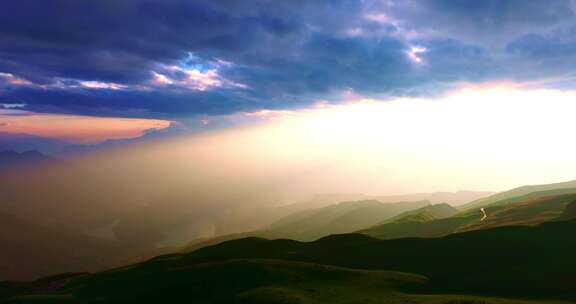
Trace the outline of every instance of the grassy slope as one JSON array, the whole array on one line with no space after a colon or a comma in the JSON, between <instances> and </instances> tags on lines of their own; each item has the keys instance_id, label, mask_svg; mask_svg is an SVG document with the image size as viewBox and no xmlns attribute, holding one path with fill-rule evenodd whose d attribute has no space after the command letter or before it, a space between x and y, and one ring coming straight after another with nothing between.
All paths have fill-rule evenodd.
<instances>
[{"instance_id":1,"label":"grassy slope","mask_svg":"<svg viewBox=\"0 0 576 304\"><path fill-rule=\"evenodd\" d=\"M484 229L495 227L515 225L533 225L552 220L560 216L568 203L572 201L576 200L576 194L549 195L549 192L539 192L512 199L516 202L508 204L495 204L485 209L488 215L485 221L481 221L482 216L479 210L464 211L452 217L442 219L425 221L404 221L387 223L375 226L359 231L360 232L377 238L390 239L406 237L434 237L446 235L456 232Z\"/></svg>"},{"instance_id":2,"label":"grassy slope","mask_svg":"<svg viewBox=\"0 0 576 304\"><path fill-rule=\"evenodd\" d=\"M237 257L277 258L313 262L354 268L391 270L424 274L432 280L434 289L455 292L507 295L512 296L562 296L576 299L576 244L573 240L573 236L576 231L576 222L557 222L543 224L536 227L507 227L456 234L441 238L421 239L378 240L356 235L344 237L331 237L310 243L301 243L284 240L268 241L260 239L246 239L227 242L213 247L204 248L180 257L180 262L184 265L201 261L215 260Z\"/></svg>"},{"instance_id":3,"label":"grassy slope","mask_svg":"<svg viewBox=\"0 0 576 304\"><path fill-rule=\"evenodd\" d=\"M461 227L480 220L481 216L478 212L473 214L459 215L448 218L428 221L409 221L388 223L371 227L357 232L374 237L384 239L393 239L411 237L435 237L447 235L457 230Z\"/></svg>"},{"instance_id":4,"label":"grassy slope","mask_svg":"<svg viewBox=\"0 0 576 304\"><path fill-rule=\"evenodd\" d=\"M118 299L118 303L145 303L191 301L198 303L347 303L370 303L383 298L392 303L462 303L526 303L521 301L477 298L466 296L413 294L415 291L427 293L464 293L514 297L555 297L576 300L576 246L572 238L576 230L576 221L543 224L536 227L507 227L462 233L436 239L403 239L384 241L354 234L327 237L311 243L283 240L270 241L254 238L232 241L183 255L177 254L157 258L150 261L107 272L72 279L60 294L25 296L9 303L73 303L79 300L103 300L98 303L111 303L110 298ZM501 205L488 208L489 218L481 224L485 227L469 227L460 230L495 228L503 223L533 224L559 215L560 207L564 208L575 195L560 195L527 200L515 205ZM403 290L390 283L418 277L402 274L398 280L380 269L424 274L431 279L431 284L422 284L420 289ZM35 293L51 293L54 288L62 285L62 278L54 282L37 283L32 289ZM3 289L26 291L26 286L15 288L9 283L0 284L0 299ZM338 267L348 267L371 270L367 271L343 269ZM477 213L470 212L459 215L480 217ZM259 259L279 259L285 262L254 260ZM287 260L308 262L313 264L287 262ZM337 267L320 266L314 263L329 264ZM251 260L228 261L239 258ZM536 303L549 303L538 299Z\"/></svg>"},{"instance_id":5,"label":"grassy slope","mask_svg":"<svg viewBox=\"0 0 576 304\"><path fill-rule=\"evenodd\" d=\"M427 201L392 203L383 203L372 199L367 201L345 202L317 209L306 211L291 215L278 221L266 229L261 231L256 235L271 238L287 238L304 241L311 241L331 234L346 233L352 232L367 226L372 225L397 215L403 212L421 207L430 203Z\"/></svg>"},{"instance_id":6,"label":"grassy slope","mask_svg":"<svg viewBox=\"0 0 576 304\"><path fill-rule=\"evenodd\" d=\"M576 200L576 194L566 194L562 195L556 195L536 197L532 195L525 196L518 202L511 204L496 205L485 208L488 217L483 221L477 221L461 227L457 231L466 231L491 228L504 226L517 225L533 225L553 220L561 216L570 202Z\"/></svg>"},{"instance_id":7,"label":"grassy slope","mask_svg":"<svg viewBox=\"0 0 576 304\"><path fill-rule=\"evenodd\" d=\"M458 212L458 210L448 204L442 203L428 206L415 210L408 211L394 217L381 224L388 223L393 223L412 222L416 221L419 222L429 221L438 219L447 218L456 215Z\"/></svg>"},{"instance_id":8,"label":"grassy slope","mask_svg":"<svg viewBox=\"0 0 576 304\"><path fill-rule=\"evenodd\" d=\"M472 304L491 303L508 304L553 303L500 299L458 295L433 295L417 294L427 283L427 279L422 276L398 272L353 269L302 262L256 259L241 259L185 265L179 265L178 258L166 257L133 266L97 274L78 277L69 280L66 286L53 294L18 296L3 303L186 303L249 303L253 304L322 303L427 303L431 304L468 303Z\"/></svg>"},{"instance_id":9,"label":"grassy slope","mask_svg":"<svg viewBox=\"0 0 576 304\"><path fill-rule=\"evenodd\" d=\"M368 227L357 232L384 239L391 239L409 237L435 237L447 235L456 232L510 225L532 225L549 221L559 216L568 202L576 199L576 194L556 195L550 195L550 192L537 192L513 199L516 203L506 204L497 204L486 209L489 216L486 220L481 222L482 214L477 210L464 211L450 217L442 218L452 213L451 208L440 208L443 204L424 207L417 210L410 210L393 217L381 224L370 227L370 222L362 221L359 217L349 216L343 216L338 220L344 222L343 219L353 219L347 229L320 230L319 237L331 234L353 232L355 227ZM272 233L265 231L260 231L248 233L232 234L195 242L184 248L184 252L192 251L203 247L215 245L225 241L254 236L270 238L289 238L294 237L296 233L290 233L289 228L296 229L299 225L303 227L310 227L303 225L306 219L310 221L316 221L312 216L322 209L315 209L296 213L281 220L271 229ZM353 215L356 212L364 212L379 216L377 212L373 212L371 207L367 206L349 214ZM435 210L431 212L421 212L430 211L431 208ZM317 225L316 222L308 225ZM281 229L277 227L286 227Z\"/></svg>"},{"instance_id":10,"label":"grassy slope","mask_svg":"<svg viewBox=\"0 0 576 304\"><path fill-rule=\"evenodd\" d=\"M497 202L501 204L509 203L515 201L514 198L522 197L531 193L547 191L549 195L556 194L576 193L576 180L572 181L541 185L529 185L516 188L473 201L460 207L461 210L480 209L478 208L489 206Z\"/></svg>"},{"instance_id":11,"label":"grassy slope","mask_svg":"<svg viewBox=\"0 0 576 304\"><path fill-rule=\"evenodd\" d=\"M428 204L428 201L424 201L393 203L384 203L372 200L367 201L345 202L331 205L325 207L295 212L278 220L268 228L250 232L224 235L212 238L193 241L182 249L184 253L204 247L218 244L225 241L248 237L261 237L273 239L286 238L304 241L312 241L331 234L348 233L370 226L409 210L417 209Z\"/></svg>"}]
</instances>

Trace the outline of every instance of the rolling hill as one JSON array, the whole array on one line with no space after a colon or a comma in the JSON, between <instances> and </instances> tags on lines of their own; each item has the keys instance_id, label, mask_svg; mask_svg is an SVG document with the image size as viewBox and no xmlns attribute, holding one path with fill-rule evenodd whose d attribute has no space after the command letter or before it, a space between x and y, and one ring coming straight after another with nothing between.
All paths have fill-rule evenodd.
<instances>
[{"instance_id":1,"label":"rolling hill","mask_svg":"<svg viewBox=\"0 0 576 304\"><path fill-rule=\"evenodd\" d=\"M405 212L394 217L384 222L387 223L391 223L414 222L422 222L445 218L450 217L458 213L458 210L451 206L444 203L440 204L431 205L415 210Z\"/></svg>"},{"instance_id":2,"label":"rolling hill","mask_svg":"<svg viewBox=\"0 0 576 304\"><path fill-rule=\"evenodd\" d=\"M482 220L482 214L480 210L463 211L453 216L445 218L426 220L421 217L417 220L387 222L357 232L384 239L391 239L407 237L435 237L442 236L457 232L484 229L503 226L520 225L534 225L553 220L561 215L568 204L576 199L576 194L549 195L546 191L529 194L519 198L514 198L518 202L500 205L496 204L484 209L487 215L486 219Z\"/></svg>"},{"instance_id":3,"label":"rolling hill","mask_svg":"<svg viewBox=\"0 0 576 304\"><path fill-rule=\"evenodd\" d=\"M429 201L388 203L372 200L358 201L344 202L319 208L297 211L278 220L266 228L249 232L223 235L211 238L205 238L194 240L184 247L182 251L189 251L231 240L248 237L260 237L272 239L284 238L305 241L311 241L331 234L350 233L367 226L373 225L409 210L418 209L429 204Z\"/></svg>"},{"instance_id":4,"label":"rolling hill","mask_svg":"<svg viewBox=\"0 0 576 304\"><path fill-rule=\"evenodd\" d=\"M508 204L517 201L516 199L532 193L545 191L549 191L548 194L559 194L576 193L576 180L566 182L538 185L529 185L516 188L502 192L483 198L478 199L466 204L462 205L460 209L464 210L477 209L495 204Z\"/></svg>"},{"instance_id":5,"label":"rolling hill","mask_svg":"<svg viewBox=\"0 0 576 304\"><path fill-rule=\"evenodd\" d=\"M385 223L357 231L359 233L382 239L393 239L411 237L437 237L447 235L453 233L463 226L481 219L480 213L472 213L464 215L457 215L452 217L441 219L426 221L412 221Z\"/></svg>"},{"instance_id":6,"label":"rolling hill","mask_svg":"<svg viewBox=\"0 0 576 304\"><path fill-rule=\"evenodd\" d=\"M332 234L356 232L383 239L393 239L409 237L438 237L457 232L484 229L495 227L515 225L534 225L553 220L561 215L568 203L576 199L576 194L549 195L560 191L554 190L533 193L520 197L511 198L515 202L484 208L488 215L485 220L481 220L483 215L480 210L458 211L449 205L445 204L428 205L418 208L412 206L410 210L391 216L387 213L383 214L382 205L374 201L349 202L316 209L300 211L281 219L266 229L251 232L226 235L192 241L182 250L185 252L231 240L248 237L261 237L271 239L286 238L304 241L308 241ZM396 204L385 204L388 208L397 207Z\"/></svg>"},{"instance_id":7,"label":"rolling hill","mask_svg":"<svg viewBox=\"0 0 576 304\"><path fill-rule=\"evenodd\" d=\"M308 241L317 239L332 234L348 233L381 222L397 215L403 212L423 207L430 203L426 201L389 203L384 203L374 200L365 200L367 201L344 202L317 209L303 211L292 214L281 219L271 225L267 228L259 232L257 235L268 238L287 238L297 240Z\"/></svg>"},{"instance_id":8,"label":"rolling hill","mask_svg":"<svg viewBox=\"0 0 576 304\"><path fill-rule=\"evenodd\" d=\"M568 205L576 199L576 194L570 194L543 196L535 196L531 194L523 197L519 202L503 205L497 205L485 208L487 216L484 221L477 221L461 227L456 231L466 231L483 229L506 226L519 225L534 225L554 220L560 217L565 211ZM547 192L538 192L538 194L545 194Z\"/></svg>"},{"instance_id":9,"label":"rolling hill","mask_svg":"<svg viewBox=\"0 0 576 304\"><path fill-rule=\"evenodd\" d=\"M400 195L391 195L383 196L379 195L375 196L367 196L363 199L372 199L385 202L404 201L411 201L428 200L433 204L446 203L455 206L459 206L497 193L493 192L483 191L457 191L455 192L441 192L419 193Z\"/></svg>"},{"instance_id":10,"label":"rolling hill","mask_svg":"<svg viewBox=\"0 0 576 304\"><path fill-rule=\"evenodd\" d=\"M294 260L365 269L382 269L423 274L429 278L437 290L451 290L455 292L476 292L474 293L525 296L564 296L576 300L576 266L575 262L576 248L572 235L576 232L576 222L571 221L545 223L537 226L522 226L504 227L459 233L440 238L381 240L373 239L360 235L332 236L310 243L301 243L285 240L268 241L261 239L245 239L227 242L211 247L204 248L179 257L181 265L232 258L269 258Z\"/></svg>"},{"instance_id":11,"label":"rolling hill","mask_svg":"<svg viewBox=\"0 0 576 304\"><path fill-rule=\"evenodd\" d=\"M310 243L287 240L268 240L257 238L249 238L231 241L185 254L173 254L158 257L145 262L95 274L65 275L29 283L5 283L0 286L0 294L4 294L5 303L174 303L179 302L216 303L377 303L383 299L391 303L472 303L568 303L561 300L576 300L576 265L574 261L576 246L572 239L576 226L574 220L548 223L532 227L505 227L456 234L440 238L420 239L379 240L356 234L330 236ZM526 300L511 300L500 297L518 297Z\"/></svg>"},{"instance_id":12,"label":"rolling hill","mask_svg":"<svg viewBox=\"0 0 576 304\"><path fill-rule=\"evenodd\" d=\"M300 203L292 204L295 205L302 204L308 207L305 209L315 208L319 208L345 201L378 200L377 201L385 202L421 201L425 200L429 201L433 204L443 203L447 203L453 206L457 206L495 194L495 192L481 191L465 191L447 192L410 193L406 194L386 195L370 195L358 193L340 194L317 194L310 199Z\"/></svg>"}]
</instances>

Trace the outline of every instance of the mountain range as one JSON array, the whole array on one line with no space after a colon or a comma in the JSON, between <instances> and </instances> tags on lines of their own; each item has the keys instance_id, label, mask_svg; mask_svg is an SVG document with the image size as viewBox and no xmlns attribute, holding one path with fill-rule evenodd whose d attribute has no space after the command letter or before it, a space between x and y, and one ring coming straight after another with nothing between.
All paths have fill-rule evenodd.
<instances>
[{"instance_id":1,"label":"mountain range","mask_svg":"<svg viewBox=\"0 0 576 304\"><path fill-rule=\"evenodd\" d=\"M253 231L194 240L184 247L156 249L140 255L123 247L125 243L114 240L107 241L83 234L78 235L23 219L8 213L0 214L0 243L5 249L1 254L0 272L10 279L27 279L58 272L63 274L27 282L6 281L0 284L0 302L3 297L7 303L38 301L45 303L78 302L121 303L171 301L192 301L209 303L306 303L333 301L337 303L352 296L367 301L380 297L413 303L519 303L533 303L525 300L508 300L512 298L534 299L539 303L559 303L576 300L575 280L573 258L576 248L571 236L576 230L576 195L571 188L557 188L561 185L572 187L570 182L554 186L530 186L531 192L513 190L504 195L497 195L474 208L469 205L457 208L448 204L423 201L387 203L375 200L348 201L302 210L298 207L277 206L284 214L264 227ZM102 272L94 272L139 260L147 261ZM164 255L146 260L155 253ZM23 268L22 260L29 262Z\"/></svg>"},{"instance_id":2,"label":"mountain range","mask_svg":"<svg viewBox=\"0 0 576 304\"><path fill-rule=\"evenodd\" d=\"M230 241L188 253L164 255L142 263L94 274L68 274L29 283L4 283L0 289L6 300L0 303L149 303L175 303L180 302L215 303L333 303L370 302L384 298L393 303L565 303L576 300L576 286L573 266L576 249L572 237L576 230L576 223L572 220L551 222L533 226L514 226L459 233L440 238L381 240L358 234L333 235L308 243L289 240L267 240L253 237ZM526 300L511 300L519 297Z\"/></svg>"},{"instance_id":3,"label":"mountain range","mask_svg":"<svg viewBox=\"0 0 576 304\"><path fill-rule=\"evenodd\" d=\"M59 165L63 164L63 162L54 158L50 157L39 152L34 150L30 151L19 152L11 150L6 150L4 151L0 151L0 174L5 174L9 172L9 171L20 170L33 167L42 166Z\"/></svg>"},{"instance_id":4,"label":"mountain range","mask_svg":"<svg viewBox=\"0 0 576 304\"><path fill-rule=\"evenodd\" d=\"M557 193L555 194L576 193L576 180L564 182L539 185L529 185L516 188L506 191L498 193L475 200L461 206L463 210L476 209L489 206L495 204L503 205L512 203L524 198L525 195L546 191L550 194ZM536 194L537 197L540 194Z\"/></svg>"}]
</instances>

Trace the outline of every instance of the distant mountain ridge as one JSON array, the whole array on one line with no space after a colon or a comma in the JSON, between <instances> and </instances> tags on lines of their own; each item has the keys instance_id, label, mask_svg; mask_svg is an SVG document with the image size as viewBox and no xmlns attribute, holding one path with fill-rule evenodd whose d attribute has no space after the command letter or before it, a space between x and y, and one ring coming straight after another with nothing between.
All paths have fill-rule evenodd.
<instances>
[{"instance_id":1,"label":"distant mountain ridge","mask_svg":"<svg viewBox=\"0 0 576 304\"><path fill-rule=\"evenodd\" d=\"M363 200L365 201L348 202L344 202L317 209L307 210L290 215L279 220L271 225L267 228L261 231L260 235L270 238L287 238L306 241L313 240L332 234L348 233L379 222L386 220L403 212L423 207L431 203L427 201L385 203L375 200Z\"/></svg>"},{"instance_id":2,"label":"distant mountain ridge","mask_svg":"<svg viewBox=\"0 0 576 304\"><path fill-rule=\"evenodd\" d=\"M271 239L291 239L305 241L312 241L332 234L349 233L381 222L407 211L421 208L430 205L429 201L386 203L374 200L343 202L323 207L295 212L276 221L269 226L259 230L241 233L224 235L211 238L199 239L191 242L181 250L185 252L231 240L247 237L259 237Z\"/></svg>"},{"instance_id":3,"label":"distant mountain ridge","mask_svg":"<svg viewBox=\"0 0 576 304\"><path fill-rule=\"evenodd\" d=\"M485 208L488 216L485 221L479 208L461 211L447 204L432 204L426 201L422 201L420 206L414 205L401 212L391 216L386 216L382 214L381 206L377 200L367 200L352 202L345 202L324 207L295 212L278 220L267 228L251 232L225 235L191 242L184 251L192 250L226 241L244 237L255 236L271 239L285 238L303 241L311 241L330 234L356 232L383 239L394 239L408 237L438 237L463 231L477 230L510 225L533 225L553 220L560 216L565 207L576 196L575 189L560 189L530 193L517 197L493 195L498 198L507 197L501 204L497 200L494 206ZM541 189L546 187L533 186L527 189ZM570 185L570 183L562 183L562 185ZM391 206L395 204L385 204Z\"/></svg>"},{"instance_id":4,"label":"distant mountain ridge","mask_svg":"<svg viewBox=\"0 0 576 304\"><path fill-rule=\"evenodd\" d=\"M457 206L492 195L496 194L496 192L484 191L456 191L454 192L429 192L387 195L371 195L358 193L326 194L317 194L311 199L303 203L307 204L312 208L322 207L340 202L347 201L376 200L383 202L391 202L414 201L428 200L431 204L447 203L453 206Z\"/></svg>"},{"instance_id":5,"label":"distant mountain ridge","mask_svg":"<svg viewBox=\"0 0 576 304\"><path fill-rule=\"evenodd\" d=\"M0 151L0 174L15 170L28 168L41 165L58 165L63 164L63 162L43 154L37 151L31 151L19 152L12 150L7 150L3 151Z\"/></svg>"},{"instance_id":6,"label":"distant mountain ridge","mask_svg":"<svg viewBox=\"0 0 576 304\"><path fill-rule=\"evenodd\" d=\"M534 225L555 220L562 215L567 205L576 199L576 193L560 194L548 194L554 191L542 191L515 198L510 204L494 205L485 208L487 217L483 219L483 213L479 210L470 210L460 212L448 217L428 220L424 217L417 218L418 220L391 221L357 231L373 237L385 239L392 239L408 237L439 237L459 232L486 229L497 227L519 225ZM410 219L410 211L407 218Z\"/></svg>"},{"instance_id":7,"label":"distant mountain ridge","mask_svg":"<svg viewBox=\"0 0 576 304\"><path fill-rule=\"evenodd\" d=\"M415 238L396 240L380 240L357 234L335 235L307 243L290 240L268 240L252 237L226 242L187 253L159 256L144 262L100 273L81 275L64 275L26 284L8 283L0 286L0 302L3 294L8 303L186 303L375 303L384 298L395 303L500 303L504 304L565 303L576 300L576 285L572 284L574 277L573 259L576 254L573 236L576 231L576 221L546 223L533 227L506 227L456 234L440 238L426 239ZM512 297L527 299L527 301L508 299ZM13 295L24 295L20 298L9 298ZM413 288L405 289L410 284Z\"/></svg>"},{"instance_id":8,"label":"distant mountain ridge","mask_svg":"<svg viewBox=\"0 0 576 304\"><path fill-rule=\"evenodd\" d=\"M247 210L238 218L251 219L254 214L254 229L247 232L235 233L225 233L219 236L201 239L185 238L192 241L181 250L185 252L231 240L247 237L259 237L273 239L285 238L306 241L316 240L330 235L356 232L360 232L372 237L387 239L395 239L407 237L437 237L466 231L481 230L497 227L515 225L535 225L560 218L570 202L576 200L576 194L573 188L558 188L550 190L533 192L519 196L507 196L502 200L495 202L484 208L488 216L484 221L479 209L471 209L458 212L448 204L432 204L428 201L399 201L395 203L372 200L347 201L320 207L306 209L306 203L278 206L269 206L270 210L258 214L254 211ZM0 188L0 199L3 204L4 212L13 213L14 209L31 200L38 202L30 207L33 216L21 216L32 226L50 227L36 230L54 231L56 227L49 224L69 224L75 217L67 216L51 222L42 222L40 219L47 218L46 213L41 207L47 196L32 191L28 193L21 190L17 193L27 193L21 198L11 193L15 190L8 177ZM152 208L146 213L149 217L137 216L136 228L141 226L151 229L143 231L142 235L149 235L153 230L177 234L177 229L163 231L163 227L171 227L170 217L159 226L149 219L157 218L158 212ZM68 200L70 194L61 190L74 191L64 186L62 188L46 187L56 192L48 192L55 204L66 202L67 210L75 206L74 201ZM98 196L102 191L92 193L83 188L75 189L96 203L104 200ZM344 197L339 195L318 196L316 203L323 205L332 200ZM223 217L218 221L231 227L220 231L233 231L236 226L229 220L235 217ZM80 210L89 214L97 213L100 206L95 203L94 211L83 206ZM277 219L270 224L261 224L267 221L257 221L262 215ZM176 208L173 212L190 221L189 215ZM53 269L75 270L75 267L63 267L56 262ZM111 189L104 179L100 184L102 190ZM0 247L10 250L11 243L0 243ZM120 238L120 243L128 244L131 238ZM114 252L107 249L95 249L94 252ZM34 186L33 180L24 177L23 180ZM69 235L74 229L68 229L61 235ZM529 189L542 189L547 187L531 186ZM36 253L38 247L25 247L34 249L29 252ZM562 186L571 185L572 182L556 184ZM70 244L80 244L84 241L71 241ZM114 225L115 232L122 225ZM45 172L48 178L54 172ZM124 221L123 225L129 225L131 221ZM65 247L56 247L60 250L66 250ZM99 265L111 265L107 262Z\"/></svg>"},{"instance_id":9,"label":"distant mountain ridge","mask_svg":"<svg viewBox=\"0 0 576 304\"><path fill-rule=\"evenodd\" d=\"M383 195L369 196L366 199L373 199L385 202L404 201L409 201L428 200L433 204L446 203L453 206L457 206L495 194L497 192L483 191L457 191L455 192L441 192L419 193L381 196Z\"/></svg>"},{"instance_id":10,"label":"distant mountain ridge","mask_svg":"<svg viewBox=\"0 0 576 304\"><path fill-rule=\"evenodd\" d=\"M495 203L505 204L511 202L508 200L532 193L544 191L562 190L561 193L576 193L576 180L540 185L531 185L523 186L499 193L483 198L477 199L460 207L463 210L467 210L489 206Z\"/></svg>"},{"instance_id":11,"label":"distant mountain ridge","mask_svg":"<svg viewBox=\"0 0 576 304\"><path fill-rule=\"evenodd\" d=\"M420 221L418 222L428 221L450 217L458 213L458 210L446 203L441 203L443 204L438 204L426 206L419 209L405 212L394 217L384 222L385 223L396 223L407 222Z\"/></svg>"}]
</instances>

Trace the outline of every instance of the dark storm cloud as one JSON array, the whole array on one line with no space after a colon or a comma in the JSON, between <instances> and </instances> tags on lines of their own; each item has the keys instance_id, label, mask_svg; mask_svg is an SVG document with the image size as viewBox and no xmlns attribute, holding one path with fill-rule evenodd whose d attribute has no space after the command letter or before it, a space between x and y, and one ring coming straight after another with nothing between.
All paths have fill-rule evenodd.
<instances>
[{"instance_id":1,"label":"dark storm cloud","mask_svg":"<svg viewBox=\"0 0 576 304\"><path fill-rule=\"evenodd\" d=\"M574 2L570 0L558 0L554 1L542 0L484 0L480 1L466 0L431 0L427 1L405 0L400 3L392 1L384 1L384 3L394 3L394 5L384 5L380 9L408 29L427 34L455 38L489 47L497 47L505 44L516 36L531 32L541 32L574 22Z\"/></svg>"},{"instance_id":2,"label":"dark storm cloud","mask_svg":"<svg viewBox=\"0 0 576 304\"><path fill-rule=\"evenodd\" d=\"M0 103L22 103L32 111L104 115L174 117L196 114L221 114L262 109L298 108L320 99L338 101L346 91L370 97L430 94L461 81L488 81L492 79L517 78L515 67L526 67L525 60L538 61L545 57L563 57L570 47L557 42L559 48L549 47L549 32L570 26L573 15L571 1L465 1L461 0L399 1L279 1L91 0L83 1L61 0L45 1L21 0L4 3L0 15L0 79ZM559 67L548 74L561 72Z\"/></svg>"}]
</instances>

